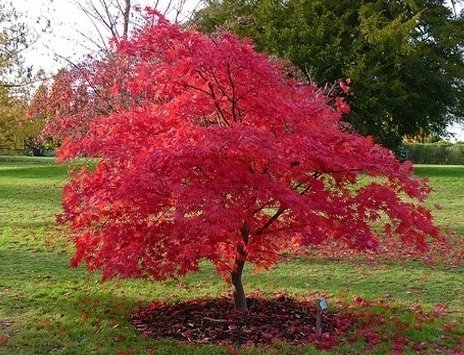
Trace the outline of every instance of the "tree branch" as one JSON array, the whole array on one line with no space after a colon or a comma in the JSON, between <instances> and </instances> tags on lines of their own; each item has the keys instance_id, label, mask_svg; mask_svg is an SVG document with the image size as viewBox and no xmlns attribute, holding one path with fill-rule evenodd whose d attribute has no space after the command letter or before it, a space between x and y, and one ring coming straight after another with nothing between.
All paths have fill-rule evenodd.
<instances>
[{"instance_id":1,"label":"tree branch","mask_svg":"<svg viewBox=\"0 0 464 355\"><path fill-rule=\"evenodd\" d=\"M279 209L261 228L257 230L256 234L259 235L263 234L268 227L283 214L286 210L287 209Z\"/></svg>"}]
</instances>

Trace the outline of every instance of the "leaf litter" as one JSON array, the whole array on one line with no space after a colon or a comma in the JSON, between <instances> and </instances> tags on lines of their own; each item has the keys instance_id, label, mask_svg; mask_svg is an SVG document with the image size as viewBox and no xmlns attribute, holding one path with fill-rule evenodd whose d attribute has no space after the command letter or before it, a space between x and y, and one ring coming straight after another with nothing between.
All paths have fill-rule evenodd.
<instances>
[{"instance_id":1,"label":"leaf litter","mask_svg":"<svg viewBox=\"0 0 464 355\"><path fill-rule=\"evenodd\" d=\"M250 311L248 313L234 312L230 297L196 299L177 303L154 302L144 309L138 311L130 316L131 321L137 330L149 336L157 338L170 338L181 341L199 344L216 344L232 346L239 348L252 345L261 347L270 345L274 343L299 344L313 343L317 348L330 348L337 345L337 339L353 325L354 321L352 314L342 314L330 312L323 314L321 325L322 331L320 335L316 334L316 310L314 301L306 300L296 300L286 295L280 295L269 299L253 296L247 299Z\"/></svg>"}]
</instances>

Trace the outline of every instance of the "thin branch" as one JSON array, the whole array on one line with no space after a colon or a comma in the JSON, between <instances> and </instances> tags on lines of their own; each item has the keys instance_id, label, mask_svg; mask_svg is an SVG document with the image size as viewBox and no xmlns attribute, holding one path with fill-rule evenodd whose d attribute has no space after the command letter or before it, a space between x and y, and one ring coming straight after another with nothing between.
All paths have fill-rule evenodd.
<instances>
[{"instance_id":1,"label":"thin branch","mask_svg":"<svg viewBox=\"0 0 464 355\"><path fill-rule=\"evenodd\" d=\"M456 7L456 1L454 0L452 0L450 1L453 9L453 13L455 18L459 17L458 16L457 10Z\"/></svg>"},{"instance_id":2,"label":"thin branch","mask_svg":"<svg viewBox=\"0 0 464 355\"><path fill-rule=\"evenodd\" d=\"M22 83L14 83L16 84L10 83L0 83L0 87L7 88L18 88L27 86L35 83L40 81L42 80L39 79L35 80Z\"/></svg>"},{"instance_id":3,"label":"thin branch","mask_svg":"<svg viewBox=\"0 0 464 355\"><path fill-rule=\"evenodd\" d=\"M95 39L81 31L76 31L77 33L94 45L101 50L108 51L108 46L107 48L106 44L102 48L101 43L103 43L105 43L105 42L105 40L100 36L101 44ZM89 50L92 49L82 44L79 44L83 47Z\"/></svg>"},{"instance_id":4,"label":"thin branch","mask_svg":"<svg viewBox=\"0 0 464 355\"><path fill-rule=\"evenodd\" d=\"M98 48L107 50L107 40L100 29L99 23L103 23L106 28L107 26L108 25L97 16L93 15L90 11L81 4L75 1L71 2L82 12L86 15L89 20L94 28L103 45L103 46L100 44L96 44ZM85 35L86 39L88 39L87 35L86 37ZM95 44L93 40L92 42Z\"/></svg>"},{"instance_id":5,"label":"thin branch","mask_svg":"<svg viewBox=\"0 0 464 355\"><path fill-rule=\"evenodd\" d=\"M231 66L229 62L228 62L226 66L227 66L227 74L231 88L232 92L232 96L231 100L232 108L231 106L232 115L234 122L238 122L237 111L236 105L237 105L236 97L235 82L232 78L231 73Z\"/></svg>"},{"instance_id":6,"label":"thin branch","mask_svg":"<svg viewBox=\"0 0 464 355\"><path fill-rule=\"evenodd\" d=\"M184 20L187 20L185 21L190 22L193 18L199 7L204 1L202 0L198 0L196 3L196 4L190 12L188 16L184 15Z\"/></svg>"},{"instance_id":7,"label":"thin branch","mask_svg":"<svg viewBox=\"0 0 464 355\"><path fill-rule=\"evenodd\" d=\"M345 169L341 170L325 171L321 173L326 174L330 174L341 173L350 172L363 171L367 169L358 168L354 168L352 169Z\"/></svg>"},{"instance_id":8,"label":"thin branch","mask_svg":"<svg viewBox=\"0 0 464 355\"><path fill-rule=\"evenodd\" d=\"M128 30L129 24L130 14L131 4L130 0L125 0L125 6L123 14L124 22L123 34L123 38L127 38L128 34Z\"/></svg>"},{"instance_id":9,"label":"thin branch","mask_svg":"<svg viewBox=\"0 0 464 355\"><path fill-rule=\"evenodd\" d=\"M166 16L170 9L172 4L172 0L169 0L168 4L166 5L165 9L162 14L164 15L162 16Z\"/></svg>"},{"instance_id":10,"label":"thin branch","mask_svg":"<svg viewBox=\"0 0 464 355\"><path fill-rule=\"evenodd\" d=\"M287 210L285 209L279 209L261 228L257 230L256 235L260 235L264 233L267 228L276 220Z\"/></svg>"},{"instance_id":11,"label":"thin branch","mask_svg":"<svg viewBox=\"0 0 464 355\"><path fill-rule=\"evenodd\" d=\"M188 84L186 84L186 87L199 91L209 96L211 96L211 93L210 92L198 87Z\"/></svg>"},{"instance_id":12,"label":"thin branch","mask_svg":"<svg viewBox=\"0 0 464 355\"><path fill-rule=\"evenodd\" d=\"M258 235L263 234L270 225L275 221L284 213L289 209L285 209L279 208L277 212L272 216L270 218L261 228L257 230L256 234ZM317 179L322 174L318 172L314 172L311 177ZM303 191L299 192L300 195L304 195L310 188L310 186L307 186ZM298 184L293 188L296 190L304 184L306 182L303 182Z\"/></svg>"},{"instance_id":13,"label":"thin branch","mask_svg":"<svg viewBox=\"0 0 464 355\"><path fill-rule=\"evenodd\" d=\"M100 0L100 4L102 5L106 15L106 17L108 21L108 27L112 34L114 38L120 38L116 24L117 22L113 17L111 14L110 9L111 1L109 6L106 1L107 0ZM101 17L102 21L104 20L104 16L98 12L96 13Z\"/></svg>"},{"instance_id":14,"label":"thin branch","mask_svg":"<svg viewBox=\"0 0 464 355\"><path fill-rule=\"evenodd\" d=\"M271 199L271 200L263 204L252 212L252 215L254 215L273 203L276 202L276 199Z\"/></svg>"},{"instance_id":15,"label":"thin branch","mask_svg":"<svg viewBox=\"0 0 464 355\"><path fill-rule=\"evenodd\" d=\"M272 85L262 85L264 86L259 86L253 87L243 93L239 96L237 97L236 102L240 101L241 99L250 93L257 90L265 88L270 88L274 86Z\"/></svg>"},{"instance_id":16,"label":"thin branch","mask_svg":"<svg viewBox=\"0 0 464 355\"><path fill-rule=\"evenodd\" d=\"M210 72L215 82L218 87L218 88L223 95L230 101L232 101L232 97L231 99L225 90L220 84L218 79L214 72L211 70Z\"/></svg>"},{"instance_id":17,"label":"thin branch","mask_svg":"<svg viewBox=\"0 0 464 355\"><path fill-rule=\"evenodd\" d=\"M217 100L214 90L213 85L210 83L208 83L208 88L209 86L211 96L213 99L214 104L219 114L222 119L226 124L228 127L232 127L231 126L225 116Z\"/></svg>"},{"instance_id":18,"label":"thin branch","mask_svg":"<svg viewBox=\"0 0 464 355\"><path fill-rule=\"evenodd\" d=\"M80 66L74 63L73 61L66 57L58 54L56 54L57 56L65 61L70 65L73 67L82 74L84 72L83 71ZM97 94L100 92L98 88L93 85L93 83L86 78L86 75L81 75L81 76L93 91ZM104 110L99 108L100 113L104 114L108 114L109 113L107 112L116 111L113 105L108 101L106 101L107 106L108 105L109 109L108 111L104 111Z\"/></svg>"}]
</instances>

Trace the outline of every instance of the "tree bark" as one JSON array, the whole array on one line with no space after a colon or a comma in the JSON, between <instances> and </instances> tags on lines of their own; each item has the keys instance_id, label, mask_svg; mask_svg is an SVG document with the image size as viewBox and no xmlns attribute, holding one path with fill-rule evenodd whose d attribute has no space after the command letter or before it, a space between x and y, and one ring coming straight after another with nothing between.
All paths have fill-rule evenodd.
<instances>
[{"instance_id":1,"label":"tree bark","mask_svg":"<svg viewBox=\"0 0 464 355\"><path fill-rule=\"evenodd\" d=\"M234 269L231 273L231 278L234 289L233 295L234 301L234 307L235 311L244 312L248 312L247 302L246 299L242 282L242 275L247 256L246 247L249 241L249 230L246 221L241 229L241 236L244 244L237 245L237 255L235 261Z\"/></svg>"},{"instance_id":2,"label":"tree bark","mask_svg":"<svg viewBox=\"0 0 464 355\"><path fill-rule=\"evenodd\" d=\"M131 2L130 0L125 0L125 6L123 14L124 23L123 24L123 38L126 39L127 39L128 35L129 24L130 20Z\"/></svg>"},{"instance_id":3,"label":"tree bark","mask_svg":"<svg viewBox=\"0 0 464 355\"><path fill-rule=\"evenodd\" d=\"M241 312L248 312L247 303L242 282L242 276L243 268L245 263L245 259L240 260L236 260L235 264L237 269L233 272L231 274L232 283L234 287L233 295L234 301L234 310Z\"/></svg>"}]
</instances>

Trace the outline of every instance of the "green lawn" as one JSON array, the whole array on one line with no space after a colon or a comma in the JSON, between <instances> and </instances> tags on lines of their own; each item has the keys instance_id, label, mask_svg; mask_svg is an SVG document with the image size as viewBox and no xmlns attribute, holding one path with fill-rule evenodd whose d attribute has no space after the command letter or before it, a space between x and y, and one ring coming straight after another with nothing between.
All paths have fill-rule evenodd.
<instances>
[{"instance_id":1,"label":"green lawn","mask_svg":"<svg viewBox=\"0 0 464 355\"><path fill-rule=\"evenodd\" d=\"M60 210L61 189L67 178L66 167L55 165L51 158L0 158L0 354L93 353L213 353L230 353L231 348L212 346L194 346L167 340L154 340L137 333L126 318L132 311L154 300L173 301L209 295L214 297L229 292L229 287L216 275L210 264L205 264L201 272L176 281L158 283L136 280L113 281L101 283L99 274L88 274L83 268L69 269L69 259L72 251L66 240L66 228L55 224L55 216ZM363 334L353 330L332 353L392 353L392 338L404 337L410 339L405 351L413 353L422 348L431 353L452 351L464 347L464 269L426 266L413 261L367 264L351 261L340 262L320 260L295 259L267 272L255 275L247 268L244 282L247 292L259 290L267 296L278 290L302 298L326 293L332 311L337 309L359 313L360 324L371 318L377 320L369 327L380 335L380 343L374 346L364 340ZM438 223L447 234L464 235L464 167L417 166L417 174L430 177L434 192L430 200L430 206L439 203L443 208L434 212ZM278 344L266 349L247 348L240 351L254 353L321 353L312 346L296 347ZM446 315L435 318L426 315L437 305L447 303ZM398 324L407 324L407 330L398 329ZM355 302L357 295L368 301Z\"/></svg>"}]
</instances>

